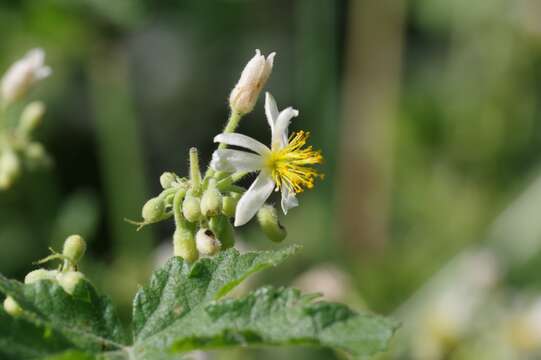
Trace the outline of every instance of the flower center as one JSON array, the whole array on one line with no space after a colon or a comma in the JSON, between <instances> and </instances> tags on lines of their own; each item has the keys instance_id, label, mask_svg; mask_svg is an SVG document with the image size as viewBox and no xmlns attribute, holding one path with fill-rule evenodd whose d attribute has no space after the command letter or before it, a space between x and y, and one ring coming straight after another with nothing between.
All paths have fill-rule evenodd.
<instances>
[{"instance_id":1,"label":"flower center","mask_svg":"<svg viewBox=\"0 0 541 360\"><path fill-rule=\"evenodd\" d=\"M319 151L314 151L311 146L304 147L309 136L309 132L299 131L291 135L289 139L288 145L281 149L273 150L268 154L265 160L265 164L275 183L278 190L284 185L296 193L302 192L306 188L311 189L314 185L314 179L317 177L322 178L324 176L308 165L318 164L322 162L323 158Z\"/></svg>"}]
</instances>

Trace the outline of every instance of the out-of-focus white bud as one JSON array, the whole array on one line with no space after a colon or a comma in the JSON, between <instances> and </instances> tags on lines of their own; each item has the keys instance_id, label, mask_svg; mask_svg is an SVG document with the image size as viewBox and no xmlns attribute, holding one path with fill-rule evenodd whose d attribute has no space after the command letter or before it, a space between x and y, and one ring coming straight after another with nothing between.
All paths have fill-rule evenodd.
<instances>
[{"instance_id":1,"label":"out-of-focus white bud","mask_svg":"<svg viewBox=\"0 0 541 360\"><path fill-rule=\"evenodd\" d=\"M69 271L67 272L62 272L57 275L57 280L59 284L64 290L68 294L72 295L80 281L85 279L85 275L80 272L74 271Z\"/></svg>"},{"instance_id":2,"label":"out-of-focus white bud","mask_svg":"<svg viewBox=\"0 0 541 360\"><path fill-rule=\"evenodd\" d=\"M197 232L196 237L196 247L200 254L209 256L217 253L220 251L221 245L220 241L217 239L212 231L208 229L202 228Z\"/></svg>"},{"instance_id":3,"label":"out-of-focus white bud","mask_svg":"<svg viewBox=\"0 0 541 360\"><path fill-rule=\"evenodd\" d=\"M5 189L11 186L15 178L19 175L20 171L20 162L17 156L12 150L7 150L0 154L0 189Z\"/></svg>"},{"instance_id":4,"label":"out-of-focus white bud","mask_svg":"<svg viewBox=\"0 0 541 360\"><path fill-rule=\"evenodd\" d=\"M86 251L86 243L84 239L79 235L71 235L65 240L63 248L63 255L70 259L73 264L77 264L82 257Z\"/></svg>"},{"instance_id":5,"label":"out-of-focus white bud","mask_svg":"<svg viewBox=\"0 0 541 360\"><path fill-rule=\"evenodd\" d=\"M44 64L45 60L45 54L43 50L38 48L29 51L24 57L13 64L7 71L2 79L0 86L0 92L4 101L8 103L15 101L22 97L30 88L33 84L41 79L45 78L51 74L51 69Z\"/></svg>"},{"instance_id":6,"label":"out-of-focus white bud","mask_svg":"<svg viewBox=\"0 0 541 360\"><path fill-rule=\"evenodd\" d=\"M24 282L25 284L29 284L34 283L41 280L47 280L56 281L56 278L58 274L58 271L56 270L37 269L28 273L25 277Z\"/></svg>"},{"instance_id":7,"label":"out-of-focus white bud","mask_svg":"<svg viewBox=\"0 0 541 360\"><path fill-rule=\"evenodd\" d=\"M4 300L3 305L4 309L6 313L14 317L20 316L21 315L23 311L21 307L18 304L12 297L9 296Z\"/></svg>"},{"instance_id":8,"label":"out-of-focus white bud","mask_svg":"<svg viewBox=\"0 0 541 360\"><path fill-rule=\"evenodd\" d=\"M267 58L261 54L259 49L257 49L256 54L247 64L244 69L238 82L232 91L230 95L229 101L232 111L241 114L246 114L252 111L259 95L270 75L272 70L275 53L271 53Z\"/></svg>"},{"instance_id":9,"label":"out-of-focus white bud","mask_svg":"<svg viewBox=\"0 0 541 360\"><path fill-rule=\"evenodd\" d=\"M163 189L167 189L171 187L176 180L176 178L177 178L175 174L171 172L164 172L160 177L160 183Z\"/></svg>"},{"instance_id":10,"label":"out-of-focus white bud","mask_svg":"<svg viewBox=\"0 0 541 360\"><path fill-rule=\"evenodd\" d=\"M43 115L45 112L45 106L41 101L32 102L25 107L21 115L20 122L17 130L20 134L25 135L33 131L41 122Z\"/></svg>"}]
</instances>

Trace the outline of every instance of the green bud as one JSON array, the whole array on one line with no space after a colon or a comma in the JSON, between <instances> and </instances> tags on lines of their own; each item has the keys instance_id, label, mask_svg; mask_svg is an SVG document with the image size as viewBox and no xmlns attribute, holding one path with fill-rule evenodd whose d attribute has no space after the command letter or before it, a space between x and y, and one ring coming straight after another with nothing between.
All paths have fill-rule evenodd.
<instances>
[{"instance_id":1,"label":"green bud","mask_svg":"<svg viewBox=\"0 0 541 360\"><path fill-rule=\"evenodd\" d=\"M221 243L216 237L214 233L210 229L201 228L196 235L196 243L197 249L200 254L209 256L217 254L221 248Z\"/></svg>"},{"instance_id":2,"label":"green bud","mask_svg":"<svg viewBox=\"0 0 541 360\"><path fill-rule=\"evenodd\" d=\"M217 215L221 212L222 208L222 196L220 192L216 187L216 182L212 178L207 189L203 194L201 200L201 211L204 217L208 217Z\"/></svg>"},{"instance_id":3,"label":"green bud","mask_svg":"<svg viewBox=\"0 0 541 360\"><path fill-rule=\"evenodd\" d=\"M163 216L165 212L165 203L163 199L159 197L154 197L156 198L152 198L145 203L142 209L142 215L143 219L147 222L154 222L160 220Z\"/></svg>"},{"instance_id":4,"label":"green bud","mask_svg":"<svg viewBox=\"0 0 541 360\"><path fill-rule=\"evenodd\" d=\"M23 310L13 298L9 296L7 296L3 303L3 306L6 313L14 317L18 317L22 314Z\"/></svg>"},{"instance_id":5,"label":"green bud","mask_svg":"<svg viewBox=\"0 0 541 360\"><path fill-rule=\"evenodd\" d=\"M227 195L229 196L224 196L222 202L222 213L226 216L231 218L235 216L236 207L239 200L238 197L233 197L235 196Z\"/></svg>"},{"instance_id":6,"label":"green bud","mask_svg":"<svg viewBox=\"0 0 541 360\"><path fill-rule=\"evenodd\" d=\"M24 282L25 284L29 284L34 283L41 280L47 280L56 281L56 278L58 274L58 271L54 270L39 269L29 272L25 277Z\"/></svg>"},{"instance_id":7,"label":"green bud","mask_svg":"<svg viewBox=\"0 0 541 360\"><path fill-rule=\"evenodd\" d=\"M167 189L171 187L172 187L173 183L176 181L177 177L174 173L170 172L164 172L160 177L160 183L163 189Z\"/></svg>"},{"instance_id":8,"label":"green bud","mask_svg":"<svg viewBox=\"0 0 541 360\"><path fill-rule=\"evenodd\" d=\"M81 272L75 271L70 271L63 273L58 273L57 278L59 284L64 290L67 294L73 295L74 291L81 280L85 280L85 276Z\"/></svg>"},{"instance_id":9,"label":"green bud","mask_svg":"<svg viewBox=\"0 0 541 360\"><path fill-rule=\"evenodd\" d=\"M190 194L187 194L183 202L182 209L184 217L190 222L198 222L201 218L201 210L200 199Z\"/></svg>"},{"instance_id":10,"label":"green bud","mask_svg":"<svg viewBox=\"0 0 541 360\"><path fill-rule=\"evenodd\" d=\"M15 178L19 175L20 171L20 162L17 156L14 152L10 150L5 150L0 156L0 188L8 188L13 182Z\"/></svg>"},{"instance_id":11,"label":"green bud","mask_svg":"<svg viewBox=\"0 0 541 360\"><path fill-rule=\"evenodd\" d=\"M42 102L36 101L32 102L25 107L22 113L17 131L21 134L25 135L33 131L41 122L43 115L45 112L45 106Z\"/></svg>"},{"instance_id":12,"label":"green bud","mask_svg":"<svg viewBox=\"0 0 541 360\"><path fill-rule=\"evenodd\" d=\"M79 235L71 235L65 240L63 250L63 255L69 258L73 264L77 264L84 254L86 250L86 243L83 238Z\"/></svg>"},{"instance_id":13,"label":"green bud","mask_svg":"<svg viewBox=\"0 0 541 360\"><path fill-rule=\"evenodd\" d=\"M175 231L173 236L174 254L176 256L180 256L185 260L191 263L198 259L199 255L196 247L194 231L191 229L182 227L178 227Z\"/></svg>"},{"instance_id":14,"label":"green bud","mask_svg":"<svg viewBox=\"0 0 541 360\"><path fill-rule=\"evenodd\" d=\"M226 216L217 216L211 218L209 222L209 228L216 236L220 240L223 249L227 249L233 247L235 243L235 239L233 226L229 220Z\"/></svg>"},{"instance_id":15,"label":"green bud","mask_svg":"<svg viewBox=\"0 0 541 360\"><path fill-rule=\"evenodd\" d=\"M260 225L264 233L271 241L276 242L280 242L284 240L287 235L287 231L279 222L276 209L270 205L265 205L258 211L257 218Z\"/></svg>"}]
</instances>

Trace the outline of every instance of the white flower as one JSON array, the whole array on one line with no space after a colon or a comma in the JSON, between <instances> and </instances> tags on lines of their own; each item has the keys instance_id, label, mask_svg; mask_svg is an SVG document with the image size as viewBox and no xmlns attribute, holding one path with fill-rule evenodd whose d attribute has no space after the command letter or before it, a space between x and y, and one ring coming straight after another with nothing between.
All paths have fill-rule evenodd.
<instances>
[{"instance_id":1,"label":"white flower","mask_svg":"<svg viewBox=\"0 0 541 360\"><path fill-rule=\"evenodd\" d=\"M267 58L261 54L259 49L257 49L256 54L247 64L241 74L239 81L231 92L229 101L232 109L234 111L241 114L245 114L251 112L263 87L265 84L272 70L275 53L271 53Z\"/></svg>"},{"instance_id":2,"label":"white flower","mask_svg":"<svg viewBox=\"0 0 541 360\"><path fill-rule=\"evenodd\" d=\"M248 136L236 133L223 133L216 136L213 141L230 145L242 147L250 150L256 153L230 149L221 149L214 151L211 166L214 170L232 173L237 172L249 172L260 171L258 177L240 199L236 209L235 220L235 226L241 226L248 222L263 205L274 189L281 190L281 205L284 213L298 204L295 194L313 186L315 176L320 176L310 165L319 163L323 160L321 154L310 147L303 148L309 134L302 131L297 132L288 139L288 127L292 118L298 116L298 111L290 107L279 112L276 103L271 94L266 93L265 109L266 115L272 134L271 148Z\"/></svg>"},{"instance_id":3,"label":"white flower","mask_svg":"<svg viewBox=\"0 0 541 360\"><path fill-rule=\"evenodd\" d=\"M44 64L45 58L45 54L43 50L38 48L29 51L24 57L13 64L7 71L2 79L0 91L5 102L12 102L18 99L25 94L34 83L50 75L52 70Z\"/></svg>"}]
</instances>

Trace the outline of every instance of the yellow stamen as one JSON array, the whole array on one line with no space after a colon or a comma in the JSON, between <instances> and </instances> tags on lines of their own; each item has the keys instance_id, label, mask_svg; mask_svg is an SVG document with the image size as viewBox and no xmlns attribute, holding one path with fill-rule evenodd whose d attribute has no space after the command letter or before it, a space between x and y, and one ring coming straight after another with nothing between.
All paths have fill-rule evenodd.
<instances>
[{"instance_id":1,"label":"yellow stamen","mask_svg":"<svg viewBox=\"0 0 541 360\"><path fill-rule=\"evenodd\" d=\"M287 146L278 150L272 150L269 154L266 160L267 169L270 173L278 189L285 186L296 193L302 192L306 188L311 189L314 185L314 181L316 177L323 178L323 175L318 173L317 171L308 165L318 164L322 162L323 158L320 151L314 151L311 145L303 149L309 136L309 132L299 131L291 135Z\"/></svg>"}]
</instances>

